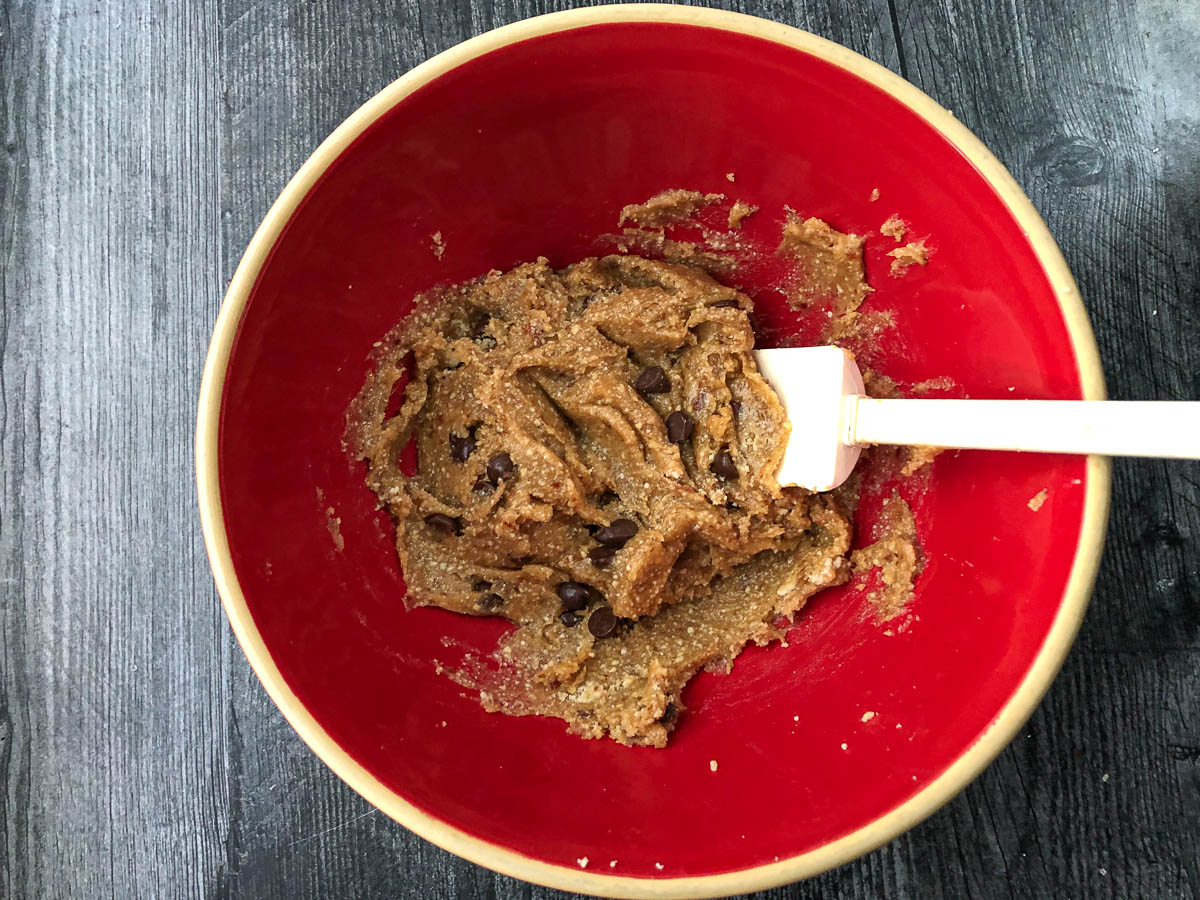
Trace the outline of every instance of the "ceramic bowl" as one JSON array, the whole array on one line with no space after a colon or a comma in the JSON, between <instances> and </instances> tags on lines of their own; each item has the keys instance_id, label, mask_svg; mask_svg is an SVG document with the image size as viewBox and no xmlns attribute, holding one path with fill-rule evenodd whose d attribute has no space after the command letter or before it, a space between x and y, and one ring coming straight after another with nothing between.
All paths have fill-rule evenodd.
<instances>
[{"instance_id":1,"label":"ceramic bowl","mask_svg":"<svg viewBox=\"0 0 1200 900\"><path fill-rule=\"evenodd\" d=\"M583 9L520 22L470 40L413 69L363 105L314 152L269 211L236 271L216 324L201 393L196 447L201 515L216 581L233 629L263 685L298 733L335 772L379 809L424 838L490 869L566 890L639 898L711 896L765 889L842 863L905 831L960 791L1013 737L1057 672L1084 613L1103 540L1110 476L1102 459L968 452L941 456L915 506L927 564L911 606L898 621L880 626L852 586L813 599L784 646L746 651L728 676L701 674L684 694L688 712L667 750L635 749L569 736L560 721L489 714L433 665L494 644L503 625L426 608L406 613L390 524L341 446L346 405L362 384L371 346L404 314L415 292L544 255L558 266L594 253L622 206L674 186L727 193L763 207L746 225L748 239L776 240L785 205L868 237L866 260L875 292L866 307L893 311L896 322L879 367L904 384L944 375L969 397L1103 398L1095 341L1070 273L1045 226L1011 177L975 137L927 96L878 65L838 45L783 25L729 13L662 5ZM936 250L928 266L891 279L880 222L896 211ZM800 327L772 297L769 265L737 276L762 301L765 332L782 343ZM430 246L436 231L445 248L439 259Z\"/></svg>"}]
</instances>

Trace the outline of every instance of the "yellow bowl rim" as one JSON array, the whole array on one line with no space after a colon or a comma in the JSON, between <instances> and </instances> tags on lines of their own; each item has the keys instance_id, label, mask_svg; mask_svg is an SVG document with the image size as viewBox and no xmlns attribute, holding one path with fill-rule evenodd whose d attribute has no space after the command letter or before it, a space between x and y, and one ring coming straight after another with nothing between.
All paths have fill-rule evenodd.
<instances>
[{"instance_id":1,"label":"yellow bowl rim","mask_svg":"<svg viewBox=\"0 0 1200 900\"><path fill-rule=\"evenodd\" d=\"M566 891L643 900L715 897L759 891L806 878L861 856L916 825L964 789L1012 739L1043 696L1066 657L1086 610L1104 543L1111 484L1109 459L1089 456L1081 533L1062 603L1043 644L1024 679L983 734L925 788L871 822L827 844L777 862L709 876L645 878L602 873L575 866L548 863L477 838L421 810L384 785L336 743L290 689L270 655L250 613L234 571L223 518L216 456L222 391L231 348L245 306L262 265L294 210L333 160L374 121L408 95L463 63L507 45L555 32L606 23L652 22L702 26L758 37L820 57L874 84L917 113L953 144L984 176L1022 226L1057 296L1080 371L1085 400L1105 399L1105 387L1096 343L1079 291L1060 251L1040 216L1014 179L979 139L929 96L884 67L840 45L794 27L738 13L702 8L638 3L577 9L531 18L484 33L436 55L389 84L346 119L299 168L270 209L244 253L222 303L207 356L199 397L195 457L202 529L216 584L234 633L272 701L319 758L371 804L418 835L452 853L506 875Z\"/></svg>"}]
</instances>

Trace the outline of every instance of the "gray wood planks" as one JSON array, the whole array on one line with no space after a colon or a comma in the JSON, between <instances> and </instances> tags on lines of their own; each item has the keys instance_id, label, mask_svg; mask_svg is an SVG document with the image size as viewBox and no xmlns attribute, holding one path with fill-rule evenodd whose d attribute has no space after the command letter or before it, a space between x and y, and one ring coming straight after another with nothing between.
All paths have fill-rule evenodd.
<instances>
[{"instance_id":1,"label":"gray wood planks","mask_svg":"<svg viewBox=\"0 0 1200 900\"><path fill-rule=\"evenodd\" d=\"M486 872L426 844L376 813L319 764L266 698L231 638L213 591L195 516L191 470L192 422L200 368L221 293L253 228L292 172L332 128L383 84L430 55L484 29L572 4L506 0L315 2L200 0L184 4L0 3L0 615L0 897L560 897ZM905 75L953 110L1011 169L1048 221L1084 289L1115 398L1199 398L1200 12L1193 3L1135 3L763 2L721 4L801 26L858 50ZM1200 896L1200 519L1197 464L1118 462L1110 542L1093 607L1065 670L1020 737L972 787L924 825L860 861L770 897Z\"/></svg>"}]
</instances>

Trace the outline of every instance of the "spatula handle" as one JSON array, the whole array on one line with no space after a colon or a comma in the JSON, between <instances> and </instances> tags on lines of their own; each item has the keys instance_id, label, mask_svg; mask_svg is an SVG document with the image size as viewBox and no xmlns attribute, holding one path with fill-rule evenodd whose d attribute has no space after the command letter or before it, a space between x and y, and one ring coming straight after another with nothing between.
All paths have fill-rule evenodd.
<instances>
[{"instance_id":1,"label":"spatula handle","mask_svg":"<svg viewBox=\"0 0 1200 900\"><path fill-rule=\"evenodd\" d=\"M1184 458L1200 458L1200 402L975 400L919 399L893 400L847 396L846 422L847 444L890 444L1128 456Z\"/></svg>"}]
</instances>

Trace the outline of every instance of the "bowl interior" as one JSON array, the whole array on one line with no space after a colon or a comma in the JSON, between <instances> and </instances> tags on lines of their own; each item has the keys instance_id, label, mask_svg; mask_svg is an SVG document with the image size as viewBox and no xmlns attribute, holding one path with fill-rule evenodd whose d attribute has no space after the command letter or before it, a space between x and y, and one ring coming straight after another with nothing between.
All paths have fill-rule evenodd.
<instances>
[{"instance_id":1,"label":"bowl interior","mask_svg":"<svg viewBox=\"0 0 1200 900\"><path fill-rule=\"evenodd\" d=\"M490 715L433 666L494 643L503 626L429 609L406 613L390 525L340 446L347 403L362 383L370 347L407 309L414 292L543 255L558 265L597 253L596 236L613 230L620 207L672 186L717 191L761 205L746 232L766 245L777 238L785 205L870 237L866 258L875 293L865 308L895 311L896 327L878 354L878 368L904 383L946 375L971 397L1079 398L1080 372L1054 293L1023 231L982 175L930 125L881 89L820 58L764 39L700 27L646 23L604 25L549 34L494 50L439 77L394 106L339 156L296 212L258 275L229 360L219 436L220 490L235 572L257 627L287 683L331 736L390 790L454 827L549 863L655 878L721 873L796 855L869 823L925 786L980 737L1028 670L1059 608L1080 531L1087 476L1083 459L1017 454L945 453L914 502L928 564L908 614L878 626L856 590L833 589L813 601L784 647L746 651L730 676L701 675L684 696L690 712L667 750L632 749L568 736L559 721ZM879 225L897 212L936 250L928 267L891 279ZM783 343L801 327L772 291L770 264L733 279L762 300L767 339ZM447 248L439 261L430 250L435 230ZM1027 502L1045 488L1049 494L1037 512Z\"/></svg>"}]
</instances>

